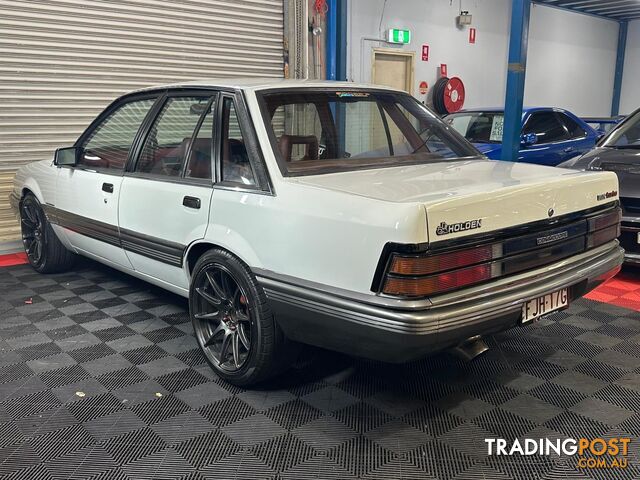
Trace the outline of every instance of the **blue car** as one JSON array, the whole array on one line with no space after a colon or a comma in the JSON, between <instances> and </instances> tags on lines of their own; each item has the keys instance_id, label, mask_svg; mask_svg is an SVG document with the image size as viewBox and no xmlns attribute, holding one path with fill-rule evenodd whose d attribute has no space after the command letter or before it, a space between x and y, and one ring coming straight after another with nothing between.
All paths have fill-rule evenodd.
<instances>
[{"instance_id":1,"label":"blue car","mask_svg":"<svg viewBox=\"0 0 640 480\"><path fill-rule=\"evenodd\" d=\"M519 155L517 161L553 166L579 156L594 148L596 142L601 135L585 122L570 112L559 108L539 107L528 107L523 109L523 125ZM504 110L496 108L467 110L448 115L443 118L485 155L492 159L501 160L502 139Z\"/></svg>"}]
</instances>

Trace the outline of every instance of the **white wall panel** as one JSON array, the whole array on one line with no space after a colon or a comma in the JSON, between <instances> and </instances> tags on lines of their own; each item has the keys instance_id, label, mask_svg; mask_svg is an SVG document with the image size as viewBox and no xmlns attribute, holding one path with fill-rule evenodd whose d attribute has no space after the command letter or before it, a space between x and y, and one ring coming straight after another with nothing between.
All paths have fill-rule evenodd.
<instances>
[{"instance_id":1,"label":"white wall panel","mask_svg":"<svg viewBox=\"0 0 640 480\"><path fill-rule=\"evenodd\" d=\"M629 23L628 28L624 69L621 95L620 110L620 114L628 114L640 107L640 20L636 20Z\"/></svg>"},{"instance_id":2,"label":"white wall panel","mask_svg":"<svg viewBox=\"0 0 640 480\"><path fill-rule=\"evenodd\" d=\"M619 27L617 22L558 9L536 5L532 8L525 88L525 103L532 105L555 106L568 109L578 115L589 116L610 116L613 89Z\"/></svg>"}]
</instances>

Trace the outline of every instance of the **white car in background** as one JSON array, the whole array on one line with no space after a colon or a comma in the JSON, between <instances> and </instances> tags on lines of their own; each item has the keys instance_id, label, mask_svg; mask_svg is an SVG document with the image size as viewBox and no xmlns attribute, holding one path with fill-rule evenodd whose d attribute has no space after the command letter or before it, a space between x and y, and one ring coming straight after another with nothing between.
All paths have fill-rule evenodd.
<instances>
[{"instance_id":1,"label":"white car in background","mask_svg":"<svg viewBox=\"0 0 640 480\"><path fill-rule=\"evenodd\" d=\"M72 147L58 149L55 158L27 165L18 172L11 200L21 217L24 243L31 265L42 274L70 268L76 253L86 256L187 297L197 340L211 366L223 378L241 386L266 379L287 365L291 345L301 342L388 362L405 362L447 347L463 345L469 339L522 325L560 309L619 271L624 253L617 242L620 214L615 173L582 172L484 159L474 147L409 94L386 88L331 82L226 80L197 82L146 89L120 97L98 116Z\"/></svg>"}]
</instances>

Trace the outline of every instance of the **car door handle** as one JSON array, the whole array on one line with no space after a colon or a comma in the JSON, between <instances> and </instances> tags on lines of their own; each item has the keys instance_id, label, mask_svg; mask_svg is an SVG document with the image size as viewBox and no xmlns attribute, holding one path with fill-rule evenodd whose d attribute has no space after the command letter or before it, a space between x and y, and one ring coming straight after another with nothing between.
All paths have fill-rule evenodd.
<instances>
[{"instance_id":1,"label":"car door handle","mask_svg":"<svg viewBox=\"0 0 640 480\"><path fill-rule=\"evenodd\" d=\"M574 148L572 147L568 147L563 150L565 151L563 152L568 153L574 150Z\"/></svg>"},{"instance_id":2,"label":"car door handle","mask_svg":"<svg viewBox=\"0 0 640 480\"><path fill-rule=\"evenodd\" d=\"M102 191L109 193L113 193L114 191L114 185L110 183L103 183L102 186Z\"/></svg>"},{"instance_id":3,"label":"car door handle","mask_svg":"<svg viewBox=\"0 0 640 480\"><path fill-rule=\"evenodd\" d=\"M189 196L185 196L183 199L183 206L190 208L196 209L200 209L201 205L201 200L198 198Z\"/></svg>"}]
</instances>

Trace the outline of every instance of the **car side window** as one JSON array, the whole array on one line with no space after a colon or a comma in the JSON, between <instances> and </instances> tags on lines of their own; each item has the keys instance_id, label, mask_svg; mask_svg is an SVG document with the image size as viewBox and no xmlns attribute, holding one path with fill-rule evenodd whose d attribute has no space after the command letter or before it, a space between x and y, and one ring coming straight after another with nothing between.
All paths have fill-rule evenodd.
<instances>
[{"instance_id":1,"label":"car side window","mask_svg":"<svg viewBox=\"0 0 640 480\"><path fill-rule=\"evenodd\" d=\"M588 134L579 124L566 114L562 113L557 113L559 118L565 126L568 132L570 139L574 139L583 138Z\"/></svg>"},{"instance_id":2,"label":"car side window","mask_svg":"<svg viewBox=\"0 0 640 480\"><path fill-rule=\"evenodd\" d=\"M233 99L229 97L224 97L222 108L222 126L221 177L223 182L228 182L254 186L255 184L255 178L239 121L237 116L235 104Z\"/></svg>"},{"instance_id":3,"label":"car side window","mask_svg":"<svg viewBox=\"0 0 640 480\"><path fill-rule=\"evenodd\" d=\"M99 124L92 131L82 145L82 151L77 165L89 168L98 168L119 171L123 170L128 157L129 151L142 122L155 102L155 98L129 102L117 108L112 112Z\"/></svg>"},{"instance_id":4,"label":"car side window","mask_svg":"<svg viewBox=\"0 0 640 480\"><path fill-rule=\"evenodd\" d=\"M555 113L556 112L547 111L543 112L536 112L532 113L523 129L523 134L535 133L538 138L536 144L542 144L555 142L565 140L569 137L564 127L558 119Z\"/></svg>"},{"instance_id":5,"label":"car side window","mask_svg":"<svg viewBox=\"0 0 640 480\"><path fill-rule=\"evenodd\" d=\"M204 112L204 118L200 121L202 122L191 144L188 161L186 162L185 177L189 178L208 179L212 179L212 168L213 134L214 121L216 109L215 108L215 101L204 108L208 111Z\"/></svg>"},{"instance_id":6,"label":"car side window","mask_svg":"<svg viewBox=\"0 0 640 480\"><path fill-rule=\"evenodd\" d=\"M182 169L195 129L209 102L210 97L170 97L166 101L148 134L135 168L135 172L176 177L181 176Z\"/></svg>"}]
</instances>

